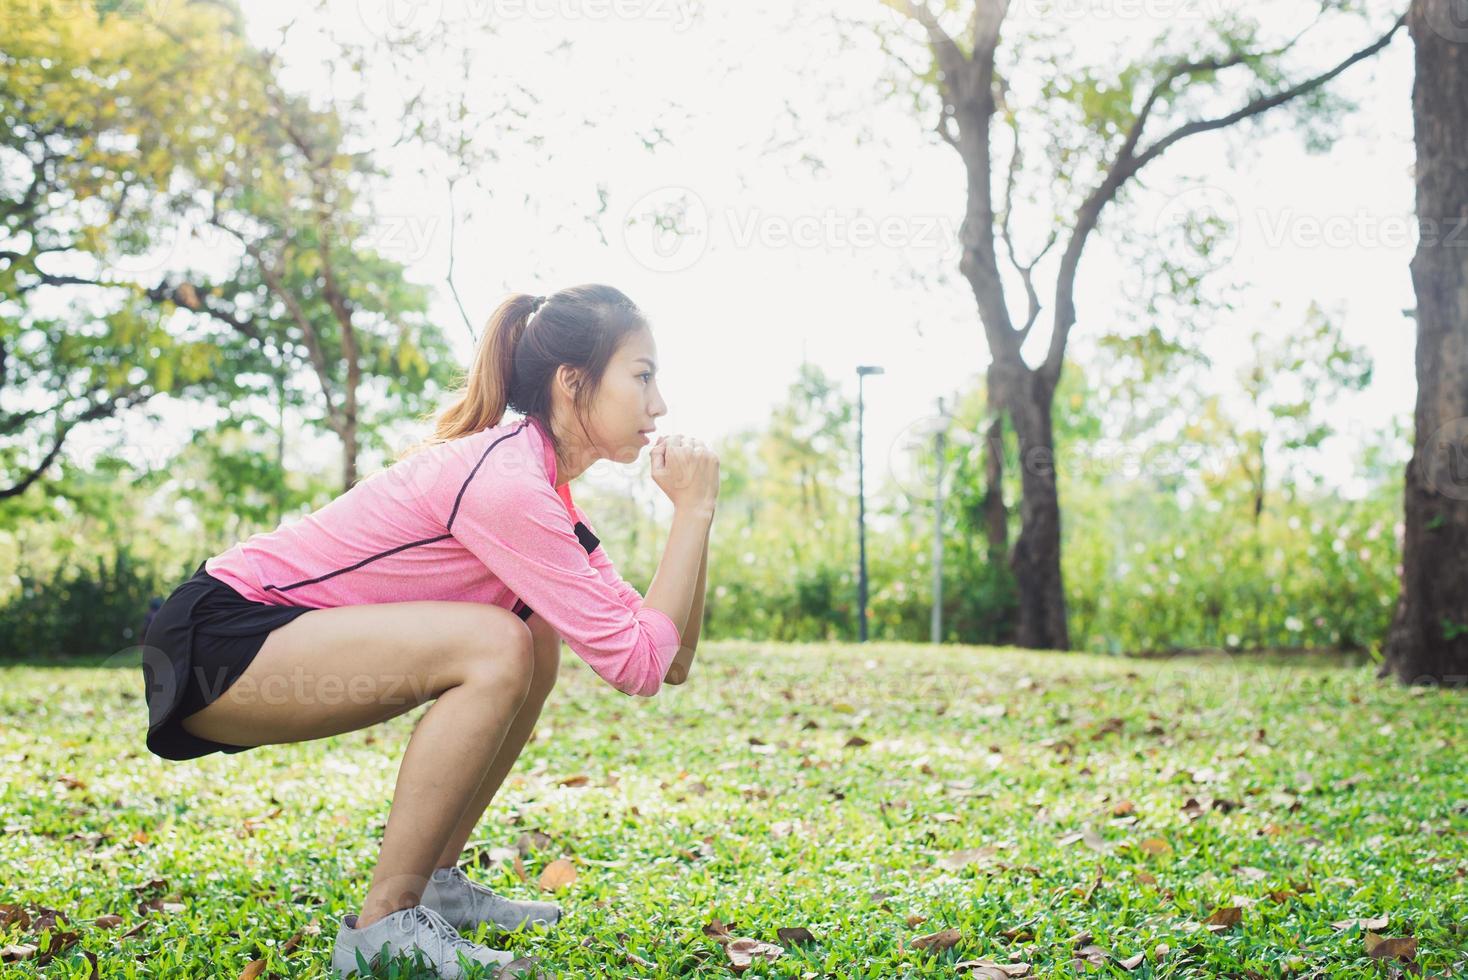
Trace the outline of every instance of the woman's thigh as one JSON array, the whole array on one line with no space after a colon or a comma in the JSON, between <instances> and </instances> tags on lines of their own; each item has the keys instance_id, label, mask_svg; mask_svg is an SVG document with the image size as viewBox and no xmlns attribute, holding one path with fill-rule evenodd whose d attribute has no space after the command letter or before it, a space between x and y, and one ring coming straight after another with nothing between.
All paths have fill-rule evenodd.
<instances>
[{"instance_id":1,"label":"woman's thigh","mask_svg":"<svg viewBox=\"0 0 1468 980\"><path fill-rule=\"evenodd\" d=\"M203 738L234 745L259 745L309 740L355 730L395 717L471 679L527 688L533 668L532 635L526 624L508 610L482 603L425 601L358 605L312 610L273 630L247 668L217 700L179 722L186 731Z\"/></svg>"}]
</instances>

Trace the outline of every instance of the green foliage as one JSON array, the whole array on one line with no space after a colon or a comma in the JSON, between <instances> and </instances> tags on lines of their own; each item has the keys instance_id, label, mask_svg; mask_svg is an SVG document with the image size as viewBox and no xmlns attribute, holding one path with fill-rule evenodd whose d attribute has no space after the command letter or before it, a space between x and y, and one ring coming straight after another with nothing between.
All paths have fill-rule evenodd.
<instances>
[{"instance_id":1,"label":"green foliage","mask_svg":"<svg viewBox=\"0 0 1468 980\"><path fill-rule=\"evenodd\" d=\"M85 564L79 562L43 579L24 567L17 576L18 585L0 605L0 660L32 660L82 656L107 656L142 642L143 625L152 597L165 597L177 583L137 558L126 545L120 545L110 559L100 555Z\"/></svg>"},{"instance_id":2,"label":"green foliage","mask_svg":"<svg viewBox=\"0 0 1468 980\"><path fill-rule=\"evenodd\" d=\"M102 419L127 416L159 394L235 406L244 399L285 399L304 424L357 435L351 451L391 452L386 430L431 409L454 372L447 341L427 316L429 290L408 280L368 194L380 172L369 155L344 148L360 135L360 106L329 101L320 106L281 87L274 56L250 46L233 3L191 4L165 12L153 5L0 1L0 22L6 26L0 80L0 380L15 411L0 411L0 491L22 489L49 474L72 429ZM202 272L192 263L230 251L239 252L237 268ZM360 400L350 421L344 414L348 386ZM69 492L53 481L48 493Z\"/></svg>"},{"instance_id":3,"label":"green foliage","mask_svg":"<svg viewBox=\"0 0 1468 980\"><path fill-rule=\"evenodd\" d=\"M1111 494L1071 495L1066 526L1079 528L1067 538L1064 568L1073 642L1080 648L1108 652L1209 648L1331 647L1365 650L1386 633L1397 591L1397 525L1401 519L1400 489L1393 482L1358 502L1327 496L1272 499L1257 528L1242 507L1228 509L1206 501L1184 508L1162 495L1141 493L1136 485L1120 486Z\"/></svg>"},{"instance_id":4,"label":"green foliage","mask_svg":"<svg viewBox=\"0 0 1468 980\"><path fill-rule=\"evenodd\" d=\"M258 531L271 530L288 516L326 504L337 485L334 472L326 475L286 467L279 457L278 432L269 430L258 418L227 418L214 427L198 430L189 441L149 482L159 496L178 505L184 502L201 523L205 539L225 547Z\"/></svg>"},{"instance_id":5,"label":"green foliage","mask_svg":"<svg viewBox=\"0 0 1468 980\"><path fill-rule=\"evenodd\" d=\"M721 490L717 530L710 543L709 592L705 600L709 635L761 636L815 641L856 635L856 503L849 475L855 471L855 405L814 365L803 365L784 402L774 407L768 427L728 438L719 447L724 484Z\"/></svg>"},{"instance_id":6,"label":"green foliage","mask_svg":"<svg viewBox=\"0 0 1468 980\"><path fill-rule=\"evenodd\" d=\"M189 51L136 16L103 16L89 4L0 0L4 38L0 69L0 309L0 382L19 409L0 412L0 490L24 487L39 476L74 427L123 413L160 393L200 393L217 375L211 347L168 330L167 315L146 297L143 282L178 234L161 204L180 159L188 157L194 130L207 115L205 93L220 80L229 45L218 36L218 12L195 4L176 12L172 26L199 39Z\"/></svg>"}]
</instances>

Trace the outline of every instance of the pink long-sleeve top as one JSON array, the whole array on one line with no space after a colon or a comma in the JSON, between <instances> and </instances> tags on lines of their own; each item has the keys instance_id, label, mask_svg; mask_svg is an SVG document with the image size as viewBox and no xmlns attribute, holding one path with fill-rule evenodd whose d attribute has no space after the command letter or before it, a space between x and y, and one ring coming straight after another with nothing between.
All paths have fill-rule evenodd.
<instances>
[{"instance_id":1,"label":"pink long-sleeve top","mask_svg":"<svg viewBox=\"0 0 1468 980\"><path fill-rule=\"evenodd\" d=\"M681 643L680 629L665 612L643 605L643 597L620 577L565 483L557 486L555 451L538 419L524 418L425 448L360 482L322 508L272 531L256 534L205 562L205 570L254 602L317 608L419 600L477 601L510 609L526 619L533 609L604 680L627 695L655 696Z\"/></svg>"}]
</instances>

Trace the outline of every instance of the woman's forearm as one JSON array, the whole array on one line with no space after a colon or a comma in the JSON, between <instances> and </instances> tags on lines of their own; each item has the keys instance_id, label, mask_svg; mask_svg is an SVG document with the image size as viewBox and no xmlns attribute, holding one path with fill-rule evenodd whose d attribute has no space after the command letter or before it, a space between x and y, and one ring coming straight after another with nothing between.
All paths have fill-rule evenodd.
<instances>
[{"instance_id":1,"label":"woman's forearm","mask_svg":"<svg viewBox=\"0 0 1468 980\"><path fill-rule=\"evenodd\" d=\"M664 613L676 624L681 624L680 644L684 642L681 634L687 632L691 612L694 608L695 594L702 591L696 588L713 512L712 506L705 508L676 508L662 558L645 595L643 605L655 608ZM701 594L698 598L701 616Z\"/></svg>"},{"instance_id":2,"label":"woman's forearm","mask_svg":"<svg viewBox=\"0 0 1468 980\"><path fill-rule=\"evenodd\" d=\"M707 581L708 550L711 525L710 531L705 533L702 556L688 621L682 640L682 646L691 651L695 649L700 635Z\"/></svg>"},{"instance_id":3,"label":"woman's forearm","mask_svg":"<svg viewBox=\"0 0 1468 980\"><path fill-rule=\"evenodd\" d=\"M671 663L664 679L665 683L677 685L686 681L691 668L701 630L706 584L708 557L708 545L711 529L705 534L702 557L694 592L694 597L685 631L682 636L680 649Z\"/></svg>"}]
</instances>

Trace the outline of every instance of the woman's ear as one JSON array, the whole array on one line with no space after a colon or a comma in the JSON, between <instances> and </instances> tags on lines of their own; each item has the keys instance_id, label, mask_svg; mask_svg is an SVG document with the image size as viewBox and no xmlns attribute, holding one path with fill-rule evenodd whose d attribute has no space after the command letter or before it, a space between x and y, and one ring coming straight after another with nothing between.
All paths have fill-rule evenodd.
<instances>
[{"instance_id":1,"label":"woman's ear","mask_svg":"<svg viewBox=\"0 0 1468 980\"><path fill-rule=\"evenodd\" d=\"M581 382L580 373L574 368L564 364L557 366L556 375L557 382L566 392L574 397L575 392L579 389Z\"/></svg>"}]
</instances>

